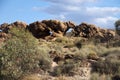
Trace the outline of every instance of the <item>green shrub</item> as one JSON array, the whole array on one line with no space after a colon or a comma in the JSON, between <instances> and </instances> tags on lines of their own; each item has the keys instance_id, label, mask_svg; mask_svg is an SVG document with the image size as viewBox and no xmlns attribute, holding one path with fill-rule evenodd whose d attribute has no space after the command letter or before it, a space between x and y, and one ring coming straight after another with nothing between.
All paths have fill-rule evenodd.
<instances>
[{"instance_id":1,"label":"green shrub","mask_svg":"<svg viewBox=\"0 0 120 80\"><path fill-rule=\"evenodd\" d=\"M0 51L0 62L1 66L0 69L0 73L1 79L0 80L18 80L18 78L20 78L23 74L32 72L36 71L39 67L40 56L43 54L47 54L43 52L41 52L43 51L38 48L38 40L33 37L29 32L24 30L24 29L13 28L8 32L13 35L12 36L9 40L8 39L5 43L1 48ZM42 56L42 59L46 57L47 56Z\"/></svg>"}]
</instances>

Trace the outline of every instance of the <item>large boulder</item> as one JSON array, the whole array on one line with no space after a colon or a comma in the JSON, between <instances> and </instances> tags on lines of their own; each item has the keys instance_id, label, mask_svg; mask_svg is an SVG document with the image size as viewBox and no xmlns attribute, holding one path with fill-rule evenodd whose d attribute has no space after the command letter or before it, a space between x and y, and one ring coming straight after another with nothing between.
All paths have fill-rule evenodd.
<instances>
[{"instance_id":1,"label":"large boulder","mask_svg":"<svg viewBox=\"0 0 120 80\"><path fill-rule=\"evenodd\" d=\"M81 24L75 27L74 30L75 36L85 37L86 38L90 38L94 36L99 32L99 28L98 28L94 25L85 23L81 23Z\"/></svg>"},{"instance_id":2,"label":"large boulder","mask_svg":"<svg viewBox=\"0 0 120 80\"><path fill-rule=\"evenodd\" d=\"M50 35L50 31L49 28L46 27L46 24L42 23L38 21L34 22L30 24L29 25L27 28L33 35L34 36L37 38L43 38Z\"/></svg>"},{"instance_id":3,"label":"large boulder","mask_svg":"<svg viewBox=\"0 0 120 80\"><path fill-rule=\"evenodd\" d=\"M6 32L7 33L8 32L8 28L6 27L10 24L6 23L4 23L0 25L0 28L1 32Z\"/></svg>"},{"instance_id":4,"label":"large boulder","mask_svg":"<svg viewBox=\"0 0 120 80\"><path fill-rule=\"evenodd\" d=\"M26 28L27 26L27 24L25 22L17 21L9 25L11 26L21 28Z\"/></svg>"},{"instance_id":5,"label":"large boulder","mask_svg":"<svg viewBox=\"0 0 120 80\"><path fill-rule=\"evenodd\" d=\"M98 34L97 34L93 37L101 42L108 42L113 39L115 38L115 31L107 29L99 29L99 30Z\"/></svg>"},{"instance_id":6,"label":"large boulder","mask_svg":"<svg viewBox=\"0 0 120 80\"><path fill-rule=\"evenodd\" d=\"M3 32L8 33L9 30L14 27L20 28L24 28L24 30L27 26L27 24L23 22L19 21L17 21L15 22L10 24L6 23L1 24L0 28L2 31Z\"/></svg>"},{"instance_id":7,"label":"large boulder","mask_svg":"<svg viewBox=\"0 0 120 80\"><path fill-rule=\"evenodd\" d=\"M5 41L11 37L11 35L3 32L0 32L0 43L4 42Z\"/></svg>"},{"instance_id":8,"label":"large boulder","mask_svg":"<svg viewBox=\"0 0 120 80\"><path fill-rule=\"evenodd\" d=\"M0 32L0 38L7 38L7 34L2 32Z\"/></svg>"}]
</instances>

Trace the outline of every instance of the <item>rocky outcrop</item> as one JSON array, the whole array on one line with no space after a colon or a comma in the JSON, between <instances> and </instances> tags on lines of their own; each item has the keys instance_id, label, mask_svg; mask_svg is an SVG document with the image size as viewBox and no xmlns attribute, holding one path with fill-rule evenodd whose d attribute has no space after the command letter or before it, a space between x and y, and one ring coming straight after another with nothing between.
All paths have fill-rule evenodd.
<instances>
[{"instance_id":1,"label":"rocky outcrop","mask_svg":"<svg viewBox=\"0 0 120 80\"><path fill-rule=\"evenodd\" d=\"M0 43L8 39L12 36L9 32L10 29L14 27L21 28L22 28L26 29L27 25L26 23L18 21L15 22L10 24L6 23L1 24L0 27Z\"/></svg>"},{"instance_id":2,"label":"rocky outcrop","mask_svg":"<svg viewBox=\"0 0 120 80\"><path fill-rule=\"evenodd\" d=\"M101 40L101 42L104 42L109 41L115 37L115 32L111 30L105 29L100 29L99 32L101 34L99 34L94 37Z\"/></svg>"},{"instance_id":3,"label":"rocky outcrop","mask_svg":"<svg viewBox=\"0 0 120 80\"><path fill-rule=\"evenodd\" d=\"M10 24L6 23L0 25L0 31L5 32L3 33L8 33L10 29L14 27L23 28L29 30L33 35L35 37L39 39L39 38L48 39L53 39L55 37L62 37L66 35L67 31L69 31L70 28L72 28L71 36L76 37L92 38L100 39L100 41L105 42L103 41L108 41L114 37L115 36L115 32L111 30L103 29L100 28L92 24L84 23L79 24L81 25L76 25L72 22L71 21L65 22L60 21L56 20L43 20L41 21L37 21L32 23L28 25L26 23L18 21L15 22Z\"/></svg>"},{"instance_id":4,"label":"rocky outcrop","mask_svg":"<svg viewBox=\"0 0 120 80\"><path fill-rule=\"evenodd\" d=\"M33 35L34 36L37 38L43 38L50 35L50 31L49 28L46 27L46 24L42 23L38 21L36 22L34 22L30 24L29 25L27 28Z\"/></svg>"},{"instance_id":5,"label":"rocky outcrop","mask_svg":"<svg viewBox=\"0 0 120 80\"><path fill-rule=\"evenodd\" d=\"M4 23L0 25L0 29L2 33L3 32L7 33L8 32L8 28L6 27L10 24L6 23Z\"/></svg>"},{"instance_id":6,"label":"rocky outcrop","mask_svg":"<svg viewBox=\"0 0 120 80\"><path fill-rule=\"evenodd\" d=\"M0 32L0 43L4 41L4 40L8 38L8 35L6 33Z\"/></svg>"},{"instance_id":7,"label":"rocky outcrop","mask_svg":"<svg viewBox=\"0 0 120 80\"><path fill-rule=\"evenodd\" d=\"M108 41L114 37L115 36L115 32L111 30L106 29L102 29L92 24L85 23L81 23L81 24L75 27L73 31L74 36L76 37L80 36L79 37L89 38L93 38L93 37L97 39L101 39L99 40L103 42L105 41Z\"/></svg>"},{"instance_id":8,"label":"rocky outcrop","mask_svg":"<svg viewBox=\"0 0 120 80\"><path fill-rule=\"evenodd\" d=\"M0 29L1 31L2 29L2 32L8 33L9 29L14 28L12 27L25 28L27 27L27 24L23 22L17 21L15 22L10 24L6 23L1 24Z\"/></svg>"},{"instance_id":9,"label":"rocky outcrop","mask_svg":"<svg viewBox=\"0 0 120 80\"><path fill-rule=\"evenodd\" d=\"M57 37L57 36L61 37L64 36L69 29L70 28L76 27L75 26L75 24L69 21L70 22L63 22L56 20L44 20L40 22L40 21L35 22L30 24L27 28L36 38L44 38L48 36L52 36Z\"/></svg>"},{"instance_id":10,"label":"rocky outcrop","mask_svg":"<svg viewBox=\"0 0 120 80\"><path fill-rule=\"evenodd\" d=\"M0 38L7 38L8 37L6 33L0 32Z\"/></svg>"},{"instance_id":11,"label":"rocky outcrop","mask_svg":"<svg viewBox=\"0 0 120 80\"><path fill-rule=\"evenodd\" d=\"M75 27L74 30L75 36L78 36L88 38L95 36L95 34L99 32L99 28L98 28L94 25L89 24L85 23L81 23L81 24Z\"/></svg>"}]
</instances>

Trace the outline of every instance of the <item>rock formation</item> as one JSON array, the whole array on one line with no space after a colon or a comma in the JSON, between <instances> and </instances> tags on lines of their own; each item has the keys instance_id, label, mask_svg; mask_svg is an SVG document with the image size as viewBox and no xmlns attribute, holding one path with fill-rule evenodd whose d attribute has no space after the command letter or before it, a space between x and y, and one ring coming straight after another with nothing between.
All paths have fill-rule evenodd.
<instances>
[{"instance_id":1,"label":"rock formation","mask_svg":"<svg viewBox=\"0 0 120 80\"><path fill-rule=\"evenodd\" d=\"M95 26L96 25L85 23L81 23L81 24L75 27L73 31L74 36L76 37L80 36L79 37L89 38L93 38L93 37L97 39L101 39L99 40L103 42L105 41L109 41L111 39L115 36L115 32L111 30L103 29L100 28Z\"/></svg>"},{"instance_id":2,"label":"rock formation","mask_svg":"<svg viewBox=\"0 0 120 80\"><path fill-rule=\"evenodd\" d=\"M9 29L14 28L12 27L25 28L27 27L27 24L23 22L17 21L15 22L10 24L6 23L1 24L0 29L1 31L2 29L2 32L8 33Z\"/></svg>"},{"instance_id":3,"label":"rock formation","mask_svg":"<svg viewBox=\"0 0 120 80\"><path fill-rule=\"evenodd\" d=\"M95 37L97 38L99 36L101 37L99 39L102 41L100 42L104 42L109 41L115 37L115 32L111 30L105 29L100 29L99 32L101 35L96 35Z\"/></svg>"},{"instance_id":4,"label":"rock formation","mask_svg":"<svg viewBox=\"0 0 120 80\"><path fill-rule=\"evenodd\" d=\"M97 32L98 33L99 32L99 28L94 25L85 23L81 23L81 24L75 27L74 30L75 36L78 36L88 38L95 36Z\"/></svg>"},{"instance_id":5,"label":"rock formation","mask_svg":"<svg viewBox=\"0 0 120 80\"><path fill-rule=\"evenodd\" d=\"M10 24L6 23L1 24L0 27L0 42L2 42L10 38L11 36L11 34L9 32L10 29L14 27L21 28L22 28L26 29L27 25L26 23L18 21L15 22Z\"/></svg>"},{"instance_id":6,"label":"rock formation","mask_svg":"<svg viewBox=\"0 0 120 80\"><path fill-rule=\"evenodd\" d=\"M50 35L50 30L45 26L47 25L38 21L36 22L34 22L30 24L29 25L27 28L33 35L34 36L37 38L43 38Z\"/></svg>"},{"instance_id":7,"label":"rock formation","mask_svg":"<svg viewBox=\"0 0 120 80\"><path fill-rule=\"evenodd\" d=\"M103 41L108 41L113 38L114 38L115 34L115 32L111 30L103 29L100 28L95 26L96 25L85 23L81 23L80 25L76 25L72 22L68 21L69 22L63 22L56 20L45 20L41 21L37 21L32 23L28 25L26 23L18 21L15 22L10 24L6 23L0 25L0 31L4 32L2 33L7 33L8 35L9 30L14 27L23 28L29 30L33 35L35 37L39 39L39 38L48 39L53 39L55 37L62 37L66 35L67 32L71 27L73 32L71 32L71 33L73 37L76 37L92 38L100 39L100 41L105 42Z\"/></svg>"},{"instance_id":8,"label":"rock formation","mask_svg":"<svg viewBox=\"0 0 120 80\"><path fill-rule=\"evenodd\" d=\"M44 38L48 36L54 36L55 37L60 36L64 36L69 29L75 27L75 24L69 21L70 22L63 22L56 20L44 20L40 22L40 21L35 22L30 24L27 28L36 38Z\"/></svg>"}]
</instances>

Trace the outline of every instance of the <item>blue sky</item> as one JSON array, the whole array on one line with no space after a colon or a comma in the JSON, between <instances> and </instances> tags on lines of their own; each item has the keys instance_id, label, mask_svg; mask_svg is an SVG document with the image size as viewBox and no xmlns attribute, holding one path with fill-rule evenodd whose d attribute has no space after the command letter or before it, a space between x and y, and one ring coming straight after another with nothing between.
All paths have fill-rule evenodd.
<instances>
[{"instance_id":1,"label":"blue sky","mask_svg":"<svg viewBox=\"0 0 120 80\"><path fill-rule=\"evenodd\" d=\"M11 23L17 21L23 21L29 24L30 23L36 21L40 21L46 19L57 19L63 21L70 21L68 20L75 22L76 24L80 24L82 22L86 22L90 23L95 24L100 27L105 28L114 28L114 22L119 19L120 19L120 0L0 0L0 24L5 23L3 22Z\"/></svg>"}]
</instances>

